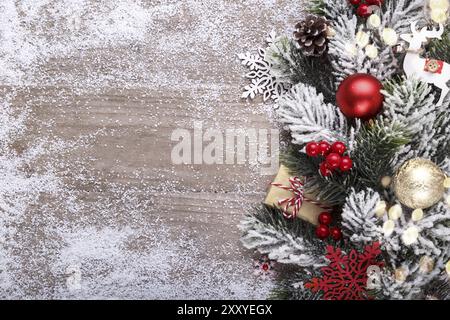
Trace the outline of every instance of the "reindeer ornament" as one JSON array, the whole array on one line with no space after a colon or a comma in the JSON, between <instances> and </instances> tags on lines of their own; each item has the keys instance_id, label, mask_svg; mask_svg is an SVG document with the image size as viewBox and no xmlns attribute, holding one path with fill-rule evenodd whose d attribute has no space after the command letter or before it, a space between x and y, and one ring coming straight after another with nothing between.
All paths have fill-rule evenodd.
<instances>
[{"instance_id":1,"label":"reindeer ornament","mask_svg":"<svg viewBox=\"0 0 450 320\"><path fill-rule=\"evenodd\" d=\"M415 77L425 82L430 83L441 89L441 94L437 105L442 105L443 101L450 90L446 83L450 80L450 65L442 61L421 58L419 54L423 43L427 42L428 39L436 38L440 39L444 31L444 28L442 24L439 25L439 30L434 30L429 31L426 26L419 31L416 28L416 22L411 22L411 28L412 34L404 34L399 37L409 43L409 47L406 54L403 65L404 72L408 78Z\"/></svg>"}]
</instances>

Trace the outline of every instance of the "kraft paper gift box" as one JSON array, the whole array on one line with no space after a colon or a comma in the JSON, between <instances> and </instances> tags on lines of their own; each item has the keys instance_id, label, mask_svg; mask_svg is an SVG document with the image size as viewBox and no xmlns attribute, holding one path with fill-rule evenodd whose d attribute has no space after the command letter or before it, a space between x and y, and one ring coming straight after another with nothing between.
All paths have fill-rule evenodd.
<instances>
[{"instance_id":1,"label":"kraft paper gift box","mask_svg":"<svg viewBox=\"0 0 450 320\"><path fill-rule=\"evenodd\" d=\"M321 212L327 211L317 205L306 200L304 200L299 210L297 217L316 225L318 224L318 217ZM278 205L279 200L293 197L293 192L281 188L276 186L271 185L264 203L268 205L283 209L285 205ZM273 183L278 183L288 187L291 186L289 180L292 176L290 175L287 167L281 165L276 177ZM315 197L313 195L305 194L305 199L315 200ZM288 213L292 214L293 210L293 206L290 206L287 211Z\"/></svg>"}]
</instances>

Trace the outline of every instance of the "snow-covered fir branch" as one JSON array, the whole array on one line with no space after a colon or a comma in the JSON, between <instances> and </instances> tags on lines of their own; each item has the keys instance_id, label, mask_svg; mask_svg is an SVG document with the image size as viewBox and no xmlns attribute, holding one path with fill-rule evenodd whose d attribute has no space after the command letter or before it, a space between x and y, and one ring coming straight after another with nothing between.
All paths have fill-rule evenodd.
<instances>
[{"instance_id":1,"label":"snow-covered fir branch","mask_svg":"<svg viewBox=\"0 0 450 320\"><path fill-rule=\"evenodd\" d=\"M440 203L429 210L425 210L424 218L418 221L414 221L409 213L404 212L395 223L395 227L391 234L385 234L383 241L387 252L389 253L391 260L397 262L405 260L412 253L414 256L429 255L436 257L446 253L447 247L442 245L443 241L445 243L449 229L444 227L445 223L450 221L450 212L443 203ZM412 243L409 243L407 235L411 230L418 233L417 240ZM435 226L442 225L440 230L436 233ZM384 221L388 218L385 216Z\"/></svg>"},{"instance_id":2,"label":"snow-covered fir branch","mask_svg":"<svg viewBox=\"0 0 450 320\"><path fill-rule=\"evenodd\" d=\"M330 58L338 84L347 76L357 73L369 73L381 80L389 77L398 72L401 64L393 53L392 48L383 42L380 35L384 28L391 28L399 34L407 32L410 21L420 20L424 18L423 5L423 0L396 0L386 1L386 7L380 12L382 20L380 27L375 29L366 29L363 25L359 24L351 6L348 1L329 0L324 2L325 6L324 10L325 14L331 22L336 34L329 44L329 52ZM372 58L367 55L364 47L360 47L357 40L357 33L364 30L370 37L370 44L376 47L378 53L376 57ZM407 15L410 19L404 19Z\"/></svg>"},{"instance_id":3,"label":"snow-covered fir branch","mask_svg":"<svg viewBox=\"0 0 450 320\"><path fill-rule=\"evenodd\" d=\"M271 72L279 81L287 83L294 83L298 70L297 70L299 61L296 60L292 52L292 39L285 36L277 37L274 42L270 44L266 50L264 58L271 66Z\"/></svg>"},{"instance_id":4,"label":"snow-covered fir branch","mask_svg":"<svg viewBox=\"0 0 450 320\"><path fill-rule=\"evenodd\" d=\"M302 51L298 48L298 44L292 38L285 36L275 37L265 52L264 60L270 65L270 74L275 77L278 83L282 83L289 87L300 82L316 88L316 90L324 95L326 101L334 101L335 87L335 80L333 75L333 71L326 56L318 57L305 56Z\"/></svg>"},{"instance_id":5,"label":"snow-covered fir branch","mask_svg":"<svg viewBox=\"0 0 450 320\"><path fill-rule=\"evenodd\" d=\"M434 102L435 98L431 86L416 79L406 79L404 78L399 81L394 81L388 82L385 86L386 89L382 91L385 98L382 118L402 125L412 134L409 146L401 151L397 156L395 161L397 167L409 159L417 157L424 157L436 162L438 165L445 166L447 157L450 153L450 143L448 137L450 133L450 115Z\"/></svg>"},{"instance_id":6,"label":"snow-covered fir branch","mask_svg":"<svg viewBox=\"0 0 450 320\"><path fill-rule=\"evenodd\" d=\"M440 275L445 269L445 264L450 256L450 229L449 225L450 219L450 210L447 205L441 202L425 212L424 218L418 221L414 221L409 212L405 212L396 220L391 220L395 225L392 230L383 227L389 218L386 212L381 211L381 215L377 217L376 212L381 200L380 195L372 190L368 189L357 193L353 191L349 196L343 208L342 223L344 233L349 236L351 241L357 245L379 241L386 253L386 270L381 277L381 289L383 296L393 299L405 299L418 298L422 288ZM412 230L418 232L417 239L411 243L407 236ZM395 280L395 271L405 273L405 279ZM432 265L428 271L424 266L422 259L428 259Z\"/></svg>"},{"instance_id":7,"label":"snow-covered fir branch","mask_svg":"<svg viewBox=\"0 0 450 320\"><path fill-rule=\"evenodd\" d=\"M347 141L347 139L350 127L345 116L339 110L336 106L324 102L323 95L317 92L315 88L300 83L292 88L289 94L287 94L279 100L279 108L277 111L281 121L284 125L291 133L294 143L302 145L312 141L318 141L322 140L333 141L339 140L342 141Z\"/></svg>"},{"instance_id":8,"label":"snow-covered fir branch","mask_svg":"<svg viewBox=\"0 0 450 320\"><path fill-rule=\"evenodd\" d=\"M381 240L383 232L378 220L379 220L375 213L376 207L380 202L380 198L379 194L371 189L367 189L359 192L353 190L347 198L346 204L344 205L342 215L342 225L344 234L349 237L352 242L365 244Z\"/></svg>"},{"instance_id":9,"label":"snow-covered fir branch","mask_svg":"<svg viewBox=\"0 0 450 320\"><path fill-rule=\"evenodd\" d=\"M376 241L380 241L388 254L392 262L395 263L402 261L411 254L417 256L429 254L435 256L446 255L450 247L441 245L450 241L450 228L448 224L450 221L450 210L447 205L442 202L425 211L424 217L417 221L413 220L410 212L403 210L402 214L397 219L389 220L395 224L389 231L383 228L384 223L390 218L383 211L379 217L376 214L377 207L380 203L382 199L379 194L372 190L368 189L357 193L354 190L348 197L346 203L343 208L342 219L343 232L350 237L351 241L358 243L363 242L369 243ZM412 230L417 231L417 237L411 244L405 236Z\"/></svg>"},{"instance_id":10,"label":"snow-covered fir branch","mask_svg":"<svg viewBox=\"0 0 450 320\"><path fill-rule=\"evenodd\" d=\"M428 266L420 266L420 257L418 257L414 260L406 260L402 263L396 266L395 270L392 271L386 270L380 274L380 286L379 290L383 298L398 300L425 299L424 290L432 281L439 278L448 255L446 257L442 256L432 262L433 266L432 270L427 270Z\"/></svg>"},{"instance_id":11,"label":"snow-covered fir branch","mask_svg":"<svg viewBox=\"0 0 450 320\"><path fill-rule=\"evenodd\" d=\"M304 225L307 223L299 220L294 222L290 221L286 222L284 218L279 211L266 208L254 214L248 214L241 222L239 226L243 234L241 241L246 248L256 250L262 254L267 254L269 258L277 261L281 263L294 264L306 268L315 268L326 265L326 260L323 255L324 247L322 240L312 238L308 239L304 229L304 233L298 232L293 232L290 228L294 225Z\"/></svg>"},{"instance_id":12,"label":"snow-covered fir branch","mask_svg":"<svg viewBox=\"0 0 450 320\"><path fill-rule=\"evenodd\" d=\"M426 19L425 14L425 7L424 0L386 0L385 3L385 8L382 14L382 27L388 27L394 29L398 34L409 33L411 32L410 27L410 23L413 21L423 21Z\"/></svg>"},{"instance_id":13,"label":"snow-covered fir branch","mask_svg":"<svg viewBox=\"0 0 450 320\"><path fill-rule=\"evenodd\" d=\"M385 85L389 90L381 90L385 98L383 106L383 116L393 122L397 122L407 127L409 131L420 139L424 128L430 127L430 124L433 123L436 117L436 113L439 109L434 102L434 96L432 93L432 88L427 84L416 79L407 79L403 78L402 81L394 81Z\"/></svg>"}]
</instances>

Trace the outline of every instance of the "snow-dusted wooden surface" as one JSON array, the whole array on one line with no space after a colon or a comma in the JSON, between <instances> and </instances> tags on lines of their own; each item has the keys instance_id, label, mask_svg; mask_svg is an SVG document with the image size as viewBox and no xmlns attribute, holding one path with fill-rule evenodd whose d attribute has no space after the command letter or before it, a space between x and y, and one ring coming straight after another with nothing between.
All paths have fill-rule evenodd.
<instances>
[{"instance_id":1,"label":"snow-dusted wooden surface","mask_svg":"<svg viewBox=\"0 0 450 320\"><path fill-rule=\"evenodd\" d=\"M288 32L301 14L301 1L257 0L159 0L2 0L0 4L0 118L1 157L0 162L0 297L4 299L21 298L149 298L264 298L270 289L270 280L253 276L252 255L240 247L237 225L245 210L262 200L270 177L247 165L215 165L176 166L171 163L171 132L178 128L192 128L194 121L202 121L205 128L271 128L269 106L240 100L246 70L238 63L237 54L260 47L269 31Z\"/></svg>"}]
</instances>

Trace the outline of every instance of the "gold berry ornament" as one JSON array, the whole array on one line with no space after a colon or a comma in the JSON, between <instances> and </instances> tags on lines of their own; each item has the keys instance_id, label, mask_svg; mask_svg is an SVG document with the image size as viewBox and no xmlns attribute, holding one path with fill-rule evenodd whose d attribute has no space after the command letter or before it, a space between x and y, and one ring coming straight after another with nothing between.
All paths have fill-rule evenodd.
<instances>
[{"instance_id":1,"label":"gold berry ornament","mask_svg":"<svg viewBox=\"0 0 450 320\"><path fill-rule=\"evenodd\" d=\"M429 273L433 271L435 265L434 261L431 257L425 256L424 256L420 259L419 264L419 268L420 272L425 273Z\"/></svg>"},{"instance_id":2,"label":"gold berry ornament","mask_svg":"<svg viewBox=\"0 0 450 320\"><path fill-rule=\"evenodd\" d=\"M400 267L395 270L395 274L394 276L396 281L400 283L402 283L406 280L409 273L407 269L404 267Z\"/></svg>"},{"instance_id":3,"label":"gold berry ornament","mask_svg":"<svg viewBox=\"0 0 450 320\"><path fill-rule=\"evenodd\" d=\"M382 229L386 237L390 236L394 231L395 229L395 221L389 219L384 222Z\"/></svg>"},{"instance_id":4,"label":"gold berry ornament","mask_svg":"<svg viewBox=\"0 0 450 320\"><path fill-rule=\"evenodd\" d=\"M394 221L399 219L402 216L403 212L401 205L397 204L395 204L390 208L388 212L389 218L389 219L394 220Z\"/></svg>"},{"instance_id":5,"label":"gold berry ornament","mask_svg":"<svg viewBox=\"0 0 450 320\"><path fill-rule=\"evenodd\" d=\"M375 208L375 210L374 211L377 217L380 218L384 216L386 212L387 205L385 201L380 201Z\"/></svg>"},{"instance_id":6,"label":"gold berry ornament","mask_svg":"<svg viewBox=\"0 0 450 320\"><path fill-rule=\"evenodd\" d=\"M401 237L404 244L408 246L409 246L417 242L420 234L419 235L419 230L416 226L412 226L410 227L404 231Z\"/></svg>"},{"instance_id":7,"label":"gold berry ornament","mask_svg":"<svg viewBox=\"0 0 450 320\"><path fill-rule=\"evenodd\" d=\"M386 189L389 187L392 181L392 178L389 176L384 176L383 178L382 176L381 183L382 187Z\"/></svg>"},{"instance_id":8,"label":"gold berry ornament","mask_svg":"<svg viewBox=\"0 0 450 320\"><path fill-rule=\"evenodd\" d=\"M430 11L429 13L432 20L437 23L444 23L447 21L448 17L448 10L450 5L449 0L430 0L429 3L429 7Z\"/></svg>"},{"instance_id":9,"label":"gold berry ornament","mask_svg":"<svg viewBox=\"0 0 450 320\"><path fill-rule=\"evenodd\" d=\"M423 219L424 213L422 209L415 209L412 213L411 218L412 216L412 220L416 222L417 221L419 221Z\"/></svg>"},{"instance_id":10,"label":"gold berry ornament","mask_svg":"<svg viewBox=\"0 0 450 320\"><path fill-rule=\"evenodd\" d=\"M444 181L446 177L442 170L435 164L429 160L421 158L415 158L404 163L398 170L393 179L393 186L396 197L403 205L413 209L424 209L432 206L442 199L444 191Z\"/></svg>"},{"instance_id":11,"label":"gold berry ornament","mask_svg":"<svg viewBox=\"0 0 450 320\"><path fill-rule=\"evenodd\" d=\"M443 186L444 184L444 188L449 189L450 187L450 178L447 177L444 181Z\"/></svg>"}]
</instances>

